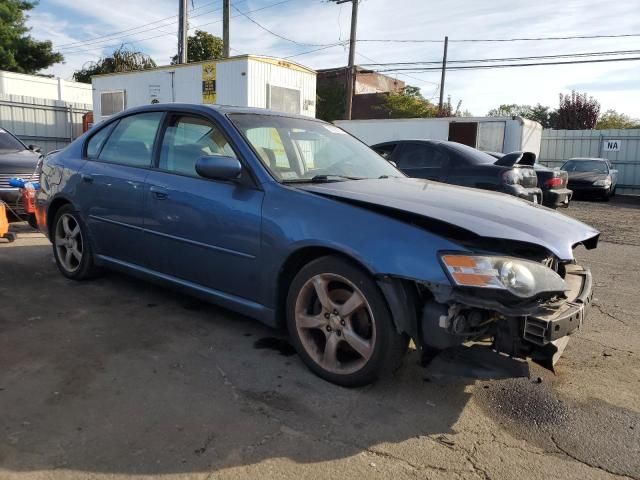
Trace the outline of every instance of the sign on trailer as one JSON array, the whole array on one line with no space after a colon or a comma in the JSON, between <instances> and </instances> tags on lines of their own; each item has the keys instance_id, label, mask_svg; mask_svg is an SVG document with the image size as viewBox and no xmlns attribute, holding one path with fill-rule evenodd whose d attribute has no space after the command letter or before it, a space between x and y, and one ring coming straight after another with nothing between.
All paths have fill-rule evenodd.
<instances>
[{"instance_id":1,"label":"sign on trailer","mask_svg":"<svg viewBox=\"0 0 640 480\"><path fill-rule=\"evenodd\" d=\"M620 151L621 147L621 140L605 140L603 146L603 150L606 151Z\"/></svg>"}]
</instances>

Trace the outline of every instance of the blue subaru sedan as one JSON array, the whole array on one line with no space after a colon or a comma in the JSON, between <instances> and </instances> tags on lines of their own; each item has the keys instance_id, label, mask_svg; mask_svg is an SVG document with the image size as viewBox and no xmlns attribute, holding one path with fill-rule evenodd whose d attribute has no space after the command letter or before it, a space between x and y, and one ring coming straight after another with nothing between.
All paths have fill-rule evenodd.
<instances>
[{"instance_id":1,"label":"blue subaru sedan","mask_svg":"<svg viewBox=\"0 0 640 480\"><path fill-rule=\"evenodd\" d=\"M571 334L581 326L591 298L591 273L574 262L573 250L578 244L594 249L600 235L592 228L558 213L503 194L408 178L368 147L335 126L317 120L254 109L160 103L127 111L106 120L43 163L37 205L38 224L51 240L59 272L73 280L86 280L106 268L119 270L207 300L275 327L286 327L302 361L319 376L337 384L351 386L367 384L398 367L411 339L425 355L468 341L491 338L494 351L554 364Z\"/></svg>"}]
</instances>

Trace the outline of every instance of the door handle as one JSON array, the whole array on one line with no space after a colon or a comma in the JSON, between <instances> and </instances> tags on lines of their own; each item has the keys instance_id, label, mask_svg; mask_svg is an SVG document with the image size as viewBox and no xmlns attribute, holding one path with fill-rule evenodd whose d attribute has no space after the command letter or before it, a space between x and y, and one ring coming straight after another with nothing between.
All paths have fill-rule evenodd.
<instances>
[{"instance_id":1,"label":"door handle","mask_svg":"<svg viewBox=\"0 0 640 480\"><path fill-rule=\"evenodd\" d=\"M84 182L89 183L93 183L93 181L94 179L92 175L88 174L81 174L81 178Z\"/></svg>"},{"instance_id":2,"label":"door handle","mask_svg":"<svg viewBox=\"0 0 640 480\"><path fill-rule=\"evenodd\" d=\"M150 191L156 198L161 199L165 199L169 196L167 190L161 187L155 186L150 186Z\"/></svg>"}]
</instances>

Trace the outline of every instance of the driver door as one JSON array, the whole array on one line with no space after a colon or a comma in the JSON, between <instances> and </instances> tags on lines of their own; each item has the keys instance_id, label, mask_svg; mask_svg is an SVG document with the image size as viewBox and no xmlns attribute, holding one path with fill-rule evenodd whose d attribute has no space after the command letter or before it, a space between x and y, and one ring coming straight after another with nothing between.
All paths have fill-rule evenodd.
<instances>
[{"instance_id":1,"label":"driver door","mask_svg":"<svg viewBox=\"0 0 640 480\"><path fill-rule=\"evenodd\" d=\"M196 161L203 155L220 155L236 157L234 150L216 125L208 119L188 114L171 114L162 137L158 164L148 175L145 186L146 208L144 224L148 237L146 244L151 268L155 271L212 289L245 298L258 297L248 286L257 283L257 266L260 253L262 193L245 174L237 181L210 180L200 177L195 170Z\"/></svg>"}]
</instances>

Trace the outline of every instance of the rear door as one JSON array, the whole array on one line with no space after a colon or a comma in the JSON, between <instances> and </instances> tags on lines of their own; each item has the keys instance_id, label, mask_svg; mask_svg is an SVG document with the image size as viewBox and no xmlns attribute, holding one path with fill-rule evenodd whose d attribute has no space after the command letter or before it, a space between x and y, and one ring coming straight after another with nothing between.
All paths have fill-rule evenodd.
<instances>
[{"instance_id":1,"label":"rear door","mask_svg":"<svg viewBox=\"0 0 640 480\"><path fill-rule=\"evenodd\" d=\"M400 170L411 177L435 180L438 181L445 181L449 165L447 154L441 150L438 146L426 143L416 142L408 142L399 144L390 159L395 162Z\"/></svg>"},{"instance_id":2,"label":"rear door","mask_svg":"<svg viewBox=\"0 0 640 480\"><path fill-rule=\"evenodd\" d=\"M128 116L97 131L87 142L85 156L88 160L80 171L80 179L78 183L76 196L78 205L92 235L92 241L97 254L126 262L141 265L145 264L144 253L143 213L144 193L144 182L151 168L155 141L164 112L147 112Z\"/></svg>"}]
</instances>

